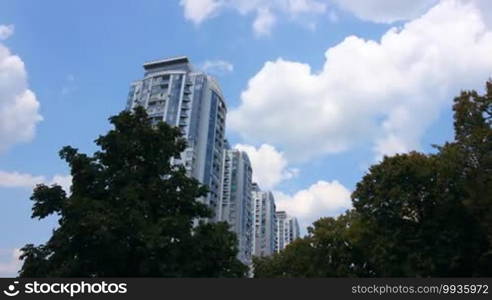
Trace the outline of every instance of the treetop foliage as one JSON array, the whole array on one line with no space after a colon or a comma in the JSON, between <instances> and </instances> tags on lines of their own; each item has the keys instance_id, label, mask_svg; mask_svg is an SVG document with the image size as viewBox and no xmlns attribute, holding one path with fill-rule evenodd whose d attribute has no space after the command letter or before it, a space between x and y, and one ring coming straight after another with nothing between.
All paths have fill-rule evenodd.
<instances>
[{"instance_id":1,"label":"treetop foliage","mask_svg":"<svg viewBox=\"0 0 492 300\"><path fill-rule=\"evenodd\" d=\"M71 193L67 195L59 185L37 185L30 200L34 201L32 218L42 219L53 214L59 215L59 224L46 244L36 246L29 244L22 248L24 263L19 275L26 277L239 277L244 276L247 268L236 259L237 252L236 237L225 223L207 224L198 221L211 216L210 208L196 200L207 195L207 188L194 179L187 176L184 166L172 163L187 146L179 130L162 122L152 127L144 108L137 108L133 112L125 111L109 119L114 128L94 142L101 148L91 156L81 153L76 149L66 145L60 152L60 157L67 161L71 169L72 180Z\"/></svg>"},{"instance_id":2,"label":"treetop foliage","mask_svg":"<svg viewBox=\"0 0 492 300\"><path fill-rule=\"evenodd\" d=\"M352 195L353 209L336 218L323 218L315 222L308 232L308 236L289 245L284 251L269 258L255 258L254 265L256 277L439 277L492 276L492 81L488 81L485 95L480 95L475 91L464 91L453 101L455 140L437 148L437 154L426 154L415 152L386 157L379 163L370 167L369 171L357 185Z\"/></svg>"}]
</instances>

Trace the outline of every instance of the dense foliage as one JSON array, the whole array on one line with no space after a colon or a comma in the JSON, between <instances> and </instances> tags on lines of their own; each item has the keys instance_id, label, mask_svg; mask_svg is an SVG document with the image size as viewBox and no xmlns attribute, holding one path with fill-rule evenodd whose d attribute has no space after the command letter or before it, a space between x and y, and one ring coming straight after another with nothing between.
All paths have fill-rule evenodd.
<instances>
[{"instance_id":1,"label":"dense foliage","mask_svg":"<svg viewBox=\"0 0 492 300\"><path fill-rule=\"evenodd\" d=\"M183 167L170 161L177 158L186 146L179 130L161 122L155 126L151 125L145 110L138 108L133 113L125 111L109 119L115 128L97 139L96 144L102 149L91 156L80 153L74 148L67 146L60 151L60 156L68 162L73 180L70 195L66 194L60 186L37 185L31 198L34 202L32 218L42 219L53 214L59 215L59 225L45 245L27 245L22 249L24 262L20 275L24 277L237 277L245 276L246 267L237 260L236 236L230 231L227 223L206 224L197 221L211 216L210 210L196 199L207 195L207 189L194 179L188 177Z\"/></svg>"},{"instance_id":2,"label":"dense foliage","mask_svg":"<svg viewBox=\"0 0 492 300\"><path fill-rule=\"evenodd\" d=\"M382 162L373 166L358 184L352 196L353 209L340 217L319 219L308 231L308 236L293 243L280 253L268 258L255 258L254 263L255 277L331 277L340 276L393 277L492 276L492 81L486 84L486 94L480 95L474 91L463 92L454 101L454 113L455 141L438 147L436 154L409 153L384 158Z\"/></svg>"}]
</instances>

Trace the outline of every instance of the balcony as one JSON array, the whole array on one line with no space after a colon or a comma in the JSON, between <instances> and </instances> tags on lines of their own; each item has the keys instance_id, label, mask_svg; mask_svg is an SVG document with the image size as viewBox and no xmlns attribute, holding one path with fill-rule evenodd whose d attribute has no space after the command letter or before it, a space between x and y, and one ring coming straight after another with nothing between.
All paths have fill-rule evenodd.
<instances>
[{"instance_id":1,"label":"balcony","mask_svg":"<svg viewBox=\"0 0 492 300\"><path fill-rule=\"evenodd\" d=\"M165 101L167 98L167 94L165 93L156 93L158 94L153 94L150 96L150 100L149 100L150 102L155 101Z\"/></svg>"}]
</instances>

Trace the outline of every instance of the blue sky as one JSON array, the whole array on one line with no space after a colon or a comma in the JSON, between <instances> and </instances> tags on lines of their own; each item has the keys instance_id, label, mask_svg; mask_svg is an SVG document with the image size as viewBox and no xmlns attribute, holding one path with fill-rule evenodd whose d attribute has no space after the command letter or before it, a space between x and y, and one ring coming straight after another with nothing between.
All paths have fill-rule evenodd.
<instances>
[{"instance_id":1,"label":"blue sky","mask_svg":"<svg viewBox=\"0 0 492 300\"><path fill-rule=\"evenodd\" d=\"M480 89L492 72L492 31L489 0L457 0L380 1L372 0L267 0L99 1L26 0L0 2L0 119L0 225L0 277L15 274L19 264L12 259L17 249L28 243L41 243L47 240L56 222L55 217L41 222L30 219L32 185L36 182L69 184L69 170L56 154L63 145L72 145L87 153L96 150L92 140L109 129L107 118L123 110L130 81L141 78L143 62L176 55L187 55L194 65L216 75L226 96L228 107L227 135L233 145L248 152L253 162L255 176L264 189L274 190L279 207L298 217L304 227L321 216L334 216L350 207L349 195L368 167L383 155L414 150L431 151L430 145L452 139L452 98L462 89Z\"/></svg>"}]
</instances>

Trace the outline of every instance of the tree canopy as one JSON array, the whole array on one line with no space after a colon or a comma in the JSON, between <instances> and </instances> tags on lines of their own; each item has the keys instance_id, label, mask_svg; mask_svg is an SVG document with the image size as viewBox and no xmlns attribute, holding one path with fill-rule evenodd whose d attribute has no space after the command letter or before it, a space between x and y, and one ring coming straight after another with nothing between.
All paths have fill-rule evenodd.
<instances>
[{"instance_id":1,"label":"tree canopy","mask_svg":"<svg viewBox=\"0 0 492 300\"><path fill-rule=\"evenodd\" d=\"M255 277L327 277L348 276L401 277L492 276L492 82L488 81L484 95L480 95L475 91L465 91L453 101L455 140L437 148L437 154L427 154L415 152L387 157L369 169L352 194L353 209L336 218L323 218L315 222L309 230L307 236L289 245L280 253L268 258L255 258L254 263Z\"/></svg>"},{"instance_id":2,"label":"tree canopy","mask_svg":"<svg viewBox=\"0 0 492 300\"><path fill-rule=\"evenodd\" d=\"M245 275L247 269L237 258L236 236L226 223L207 223L200 221L211 216L209 208L197 200L207 194L207 188L194 179L187 176L184 166L170 162L179 157L187 145L179 130L162 122L152 127L144 108L137 108L133 112L125 111L109 119L114 128L94 142L101 148L90 157L67 145L60 152L60 157L67 161L71 169L72 181L71 191L68 195L59 185L38 185L32 194L33 208L32 218L42 219L53 214L59 215L59 225L45 244L37 246L30 244L22 248L24 263L20 272L21 277L240 277Z\"/></svg>"}]
</instances>

